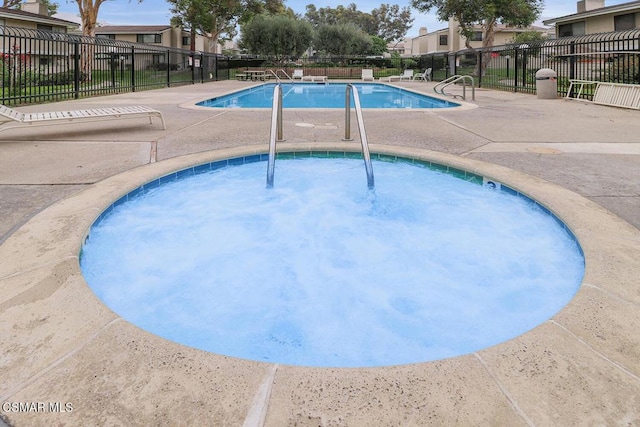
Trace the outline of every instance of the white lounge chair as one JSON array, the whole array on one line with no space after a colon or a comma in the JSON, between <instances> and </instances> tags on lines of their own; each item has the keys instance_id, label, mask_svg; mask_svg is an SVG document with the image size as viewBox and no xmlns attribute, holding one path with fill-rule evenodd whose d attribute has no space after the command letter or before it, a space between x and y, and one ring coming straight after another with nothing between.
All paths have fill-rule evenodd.
<instances>
[{"instance_id":1,"label":"white lounge chair","mask_svg":"<svg viewBox=\"0 0 640 427\"><path fill-rule=\"evenodd\" d=\"M326 82L327 78L327 76L319 76L313 75L303 76L302 79L304 81L308 81L315 82L317 81Z\"/></svg>"},{"instance_id":2,"label":"white lounge chair","mask_svg":"<svg viewBox=\"0 0 640 427\"><path fill-rule=\"evenodd\" d=\"M413 80L420 79L424 80L425 82L427 81L431 81L431 78L432 68L428 68L422 73L418 73L413 76Z\"/></svg>"},{"instance_id":3,"label":"white lounge chair","mask_svg":"<svg viewBox=\"0 0 640 427\"><path fill-rule=\"evenodd\" d=\"M399 78L400 81L407 80L412 80L414 75L414 73L413 69L406 69L402 75Z\"/></svg>"},{"instance_id":4,"label":"white lounge chair","mask_svg":"<svg viewBox=\"0 0 640 427\"><path fill-rule=\"evenodd\" d=\"M402 75L394 75L386 77L382 77L381 76L380 81L386 81L390 82L394 80L402 81L403 80L412 80L414 72L412 69L406 69Z\"/></svg>"},{"instance_id":5,"label":"white lounge chair","mask_svg":"<svg viewBox=\"0 0 640 427\"><path fill-rule=\"evenodd\" d=\"M366 80L374 81L375 79L373 75L373 70L371 69L362 69L362 73L361 77L362 81L368 81Z\"/></svg>"},{"instance_id":6,"label":"white lounge chair","mask_svg":"<svg viewBox=\"0 0 640 427\"><path fill-rule=\"evenodd\" d=\"M121 119L144 118L148 118L150 123L152 123L152 117L158 117L162 124L163 129L167 129L161 112L146 106L134 106L112 107L70 111L41 112L31 113L23 113L0 104L0 131L18 127L21 125L40 126L59 124L64 124ZM2 126L6 123L14 123L14 125L6 126Z\"/></svg>"},{"instance_id":7,"label":"white lounge chair","mask_svg":"<svg viewBox=\"0 0 640 427\"><path fill-rule=\"evenodd\" d=\"M303 78L304 74L302 69L294 69L292 76L292 78L293 80L298 79L303 80Z\"/></svg>"}]
</instances>

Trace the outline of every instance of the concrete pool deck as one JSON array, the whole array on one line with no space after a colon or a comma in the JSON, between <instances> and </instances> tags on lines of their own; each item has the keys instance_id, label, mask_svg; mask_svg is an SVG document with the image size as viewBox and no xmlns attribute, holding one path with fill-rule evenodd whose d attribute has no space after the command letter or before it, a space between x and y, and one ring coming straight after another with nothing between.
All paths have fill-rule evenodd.
<instances>
[{"instance_id":1,"label":"concrete pool deck","mask_svg":"<svg viewBox=\"0 0 640 427\"><path fill-rule=\"evenodd\" d=\"M576 234L585 252L586 270L582 287L572 301L552 319L513 340L467 355L434 362L381 368L343 369L293 367L237 359L200 351L158 338L129 324L101 304L84 282L77 265L83 237L95 217L119 196L153 178L197 163L267 151L270 117L268 110L217 110L194 107L193 103L251 84L245 82L227 81L26 107L22 111L44 111L144 104L162 111L168 127L131 120L116 124L100 123L0 131L0 345L0 418L12 426L80 425L207 425L234 426L507 425L511 426L640 425L640 112L562 100L539 100L533 95L477 90L475 107L456 110L364 110L364 119L372 151L425 158L503 181L550 207ZM344 134L343 110L284 110L284 149L357 149L357 143L340 142ZM399 86L431 93L432 83L402 82Z\"/></svg>"}]
</instances>

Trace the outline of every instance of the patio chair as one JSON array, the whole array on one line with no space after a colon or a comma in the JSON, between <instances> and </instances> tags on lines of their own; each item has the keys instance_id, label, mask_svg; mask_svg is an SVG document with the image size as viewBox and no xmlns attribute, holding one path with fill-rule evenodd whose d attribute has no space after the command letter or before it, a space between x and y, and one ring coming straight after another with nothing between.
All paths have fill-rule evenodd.
<instances>
[{"instance_id":1,"label":"patio chair","mask_svg":"<svg viewBox=\"0 0 640 427\"><path fill-rule=\"evenodd\" d=\"M422 73L418 73L413 76L413 80L420 79L424 80L425 82L427 81L431 81L431 78L432 68L428 68Z\"/></svg>"},{"instance_id":2,"label":"patio chair","mask_svg":"<svg viewBox=\"0 0 640 427\"><path fill-rule=\"evenodd\" d=\"M414 75L414 73L413 69L406 69L402 75L399 78L400 81L407 80L412 80Z\"/></svg>"},{"instance_id":3,"label":"patio chair","mask_svg":"<svg viewBox=\"0 0 640 427\"><path fill-rule=\"evenodd\" d=\"M375 79L373 75L373 70L371 69L362 69L362 73L361 78L362 81L368 81L366 80L374 81Z\"/></svg>"},{"instance_id":4,"label":"patio chair","mask_svg":"<svg viewBox=\"0 0 640 427\"><path fill-rule=\"evenodd\" d=\"M382 77L381 76L380 81L385 81L390 82L394 80L402 81L403 80L412 80L413 76L414 73L412 69L406 69L402 75L393 75L386 77Z\"/></svg>"},{"instance_id":5,"label":"patio chair","mask_svg":"<svg viewBox=\"0 0 640 427\"><path fill-rule=\"evenodd\" d=\"M292 76L292 78L293 80L298 79L303 80L304 74L302 69L294 69Z\"/></svg>"},{"instance_id":6,"label":"patio chair","mask_svg":"<svg viewBox=\"0 0 640 427\"><path fill-rule=\"evenodd\" d=\"M58 124L67 124L98 121L139 118L148 118L150 123L152 123L152 117L157 117L160 119L163 129L167 129L161 112L146 106L134 106L114 107L69 111L25 113L0 105L0 131L18 127L23 124L34 126L44 126ZM14 123L13 125L3 126L6 123Z\"/></svg>"}]
</instances>

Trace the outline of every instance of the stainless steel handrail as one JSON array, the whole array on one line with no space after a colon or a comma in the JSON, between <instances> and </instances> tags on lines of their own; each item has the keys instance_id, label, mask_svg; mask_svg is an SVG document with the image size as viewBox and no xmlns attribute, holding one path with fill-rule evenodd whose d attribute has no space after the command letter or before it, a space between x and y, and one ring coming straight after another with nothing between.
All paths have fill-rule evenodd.
<instances>
[{"instance_id":1,"label":"stainless steel handrail","mask_svg":"<svg viewBox=\"0 0 640 427\"><path fill-rule=\"evenodd\" d=\"M281 71L288 79L288 80L293 81L293 78L289 75L288 74L284 69L280 69L277 71Z\"/></svg>"},{"instance_id":2,"label":"stainless steel handrail","mask_svg":"<svg viewBox=\"0 0 640 427\"><path fill-rule=\"evenodd\" d=\"M288 80L293 82L293 78L292 77L288 75L284 69L280 69L276 71L272 70L274 69L269 69L268 68L267 73L271 73L276 79L277 82L281 82L281 78L279 77L278 72L282 72L287 78Z\"/></svg>"},{"instance_id":3,"label":"stainless steel handrail","mask_svg":"<svg viewBox=\"0 0 640 427\"><path fill-rule=\"evenodd\" d=\"M467 85L466 80L470 80L470 82L472 89L472 100L475 101L475 85L473 77L468 75L454 75L436 84L433 88L434 92L447 96L449 95L456 97L460 95L445 94L444 89L450 85L457 83L458 81L462 81L463 85L463 93L461 97L464 100L466 100L466 87Z\"/></svg>"},{"instance_id":4,"label":"stainless steel handrail","mask_svg":"<svg viewBox=\"0 0 640 427\"><path fill-rule=\"evenodd\" d=\"M345 95L345 136L344 140L352 140L350 133L351 102L350 97L351 93L353 93L354 104L357 118L364 161L368 187L370 189L374 189L374 177L367 137L363 119L362 110L357 89L351 84L347 84Z\"/></svg>"},{"instance_id":5,"label":"stainless steel handrail","mask_svg":"<svg viewBox=\"0 0 640 427\"><path fill-rule=\"evenodd\" d=\"M270 69L269 70L268 68L267 73L271 73L276 79L277 82L280 82L281 81L280 78L274 70Z\"/></svg>"},{"instance_id":6,"label":"stainless steel handrail","mask_svg":"<svg viewBox=\"0 0 640 427\"><path fill-rule=\"evenodd\" d=\"M273 95L271 123L268 160L266 184L267 188L272 188L274 181L275 160L276 152L276 140L281 141L283 140L282 121L282 91L280 83L277 83L274 89Z\"/></svg>"}]
</instances>

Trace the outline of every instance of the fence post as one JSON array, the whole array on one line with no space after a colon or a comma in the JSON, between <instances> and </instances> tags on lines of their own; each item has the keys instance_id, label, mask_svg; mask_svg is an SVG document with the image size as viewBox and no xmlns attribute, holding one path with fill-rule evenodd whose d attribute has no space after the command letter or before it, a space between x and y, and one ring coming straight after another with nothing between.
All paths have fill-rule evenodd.
<instances>
[{"instance_id":1,"label":"fence post","mask_svg":"<svg viewBox=\"0 0 640 427\"><path fill-rule=\"evenodd\" d=\"M483 62L484 50L481 49L479 52L481 53L478 56L478 87L482 87L482 77L484 73L483 66Z\"/></svg>"},{"instance_id":2,"label":"fence post","mask_svg":"<svg viewBox=\"0 0 640 427\"><path fill-rule=\"evenodd\" d=\"M523 48L522 51L522 86L525 93L526 93L527 81L526 75L527 73L527 48Z\"/></svg>"},{"instance_id":3,"label":"fence post","mask_svg":"<svg viewBox=\"0 0 640 427\"><path fill-rule=\"evenodd\" d=\"M190 53L191 67L191 78L192 82L190 83L194 84L195 82L195 52L191 51Z\"/></svg>"},{"instance_id":4,"label":"fence post","mask_svg":"<svg viewBox=\"0 0 640 427\"><path fill-rule=\"evenodd\" d=\"M204 83L204 53L202 52L200 52L200 83Z\"/></svg>"},{"instance_id":5,"label":"fence post","mask_svg":"<svg viewBox=\"0 0 640 427\"><path fill-rule=\"evenodd\" d=\"M575 79L576 73L576 65L577 63L575 53L575 41L570 42L570 53L569 62L570 66L569 73L569 78L571 79Z\"/></svg>"},{"instance_id":6,"label":"fence post","mask_svg":"<svg viewBox=\"0 0 640 427\"><path fill-rule=\"evenodd\" d=\"M519 91L517 90L518 86L518 80L519 68L518 63L519 65L519 60L518 56L519 56L518 48L514 46L514 93Z\"/></svg>"},{"instance_id":7,"label":"fence post","mask_svg":"<svg viewBox=\"0 0 640 427\"><path fill-rule=\"evenodd\" d=\"M135 92L135 68L136 70L135 61L135 47L131 45L131 84L132 92Z\"/></svg>"},{"instance_id":8,"label":"fence post","mask_svg":"<svg viewBox=\"0 0 640 427\"><path fill-rule=\"evenodd\" d=\"M80 49L79 42L75 40L74 45L74 98L79 100L79 93L80 73L81 75L80 66Z\"/></svg>"},{"instance_id":9,"label":"fence post","mask_svg":"<svg viewBox=\"0 0 640 427\"><path fill-rule=\"evenodd\" d=\"M167 87L170 87L170 70L171 66L170 61L170 53L168 49L166 51L166 60L167 72L166 76L167 80Z\"/></svg>"}]
</instances>

